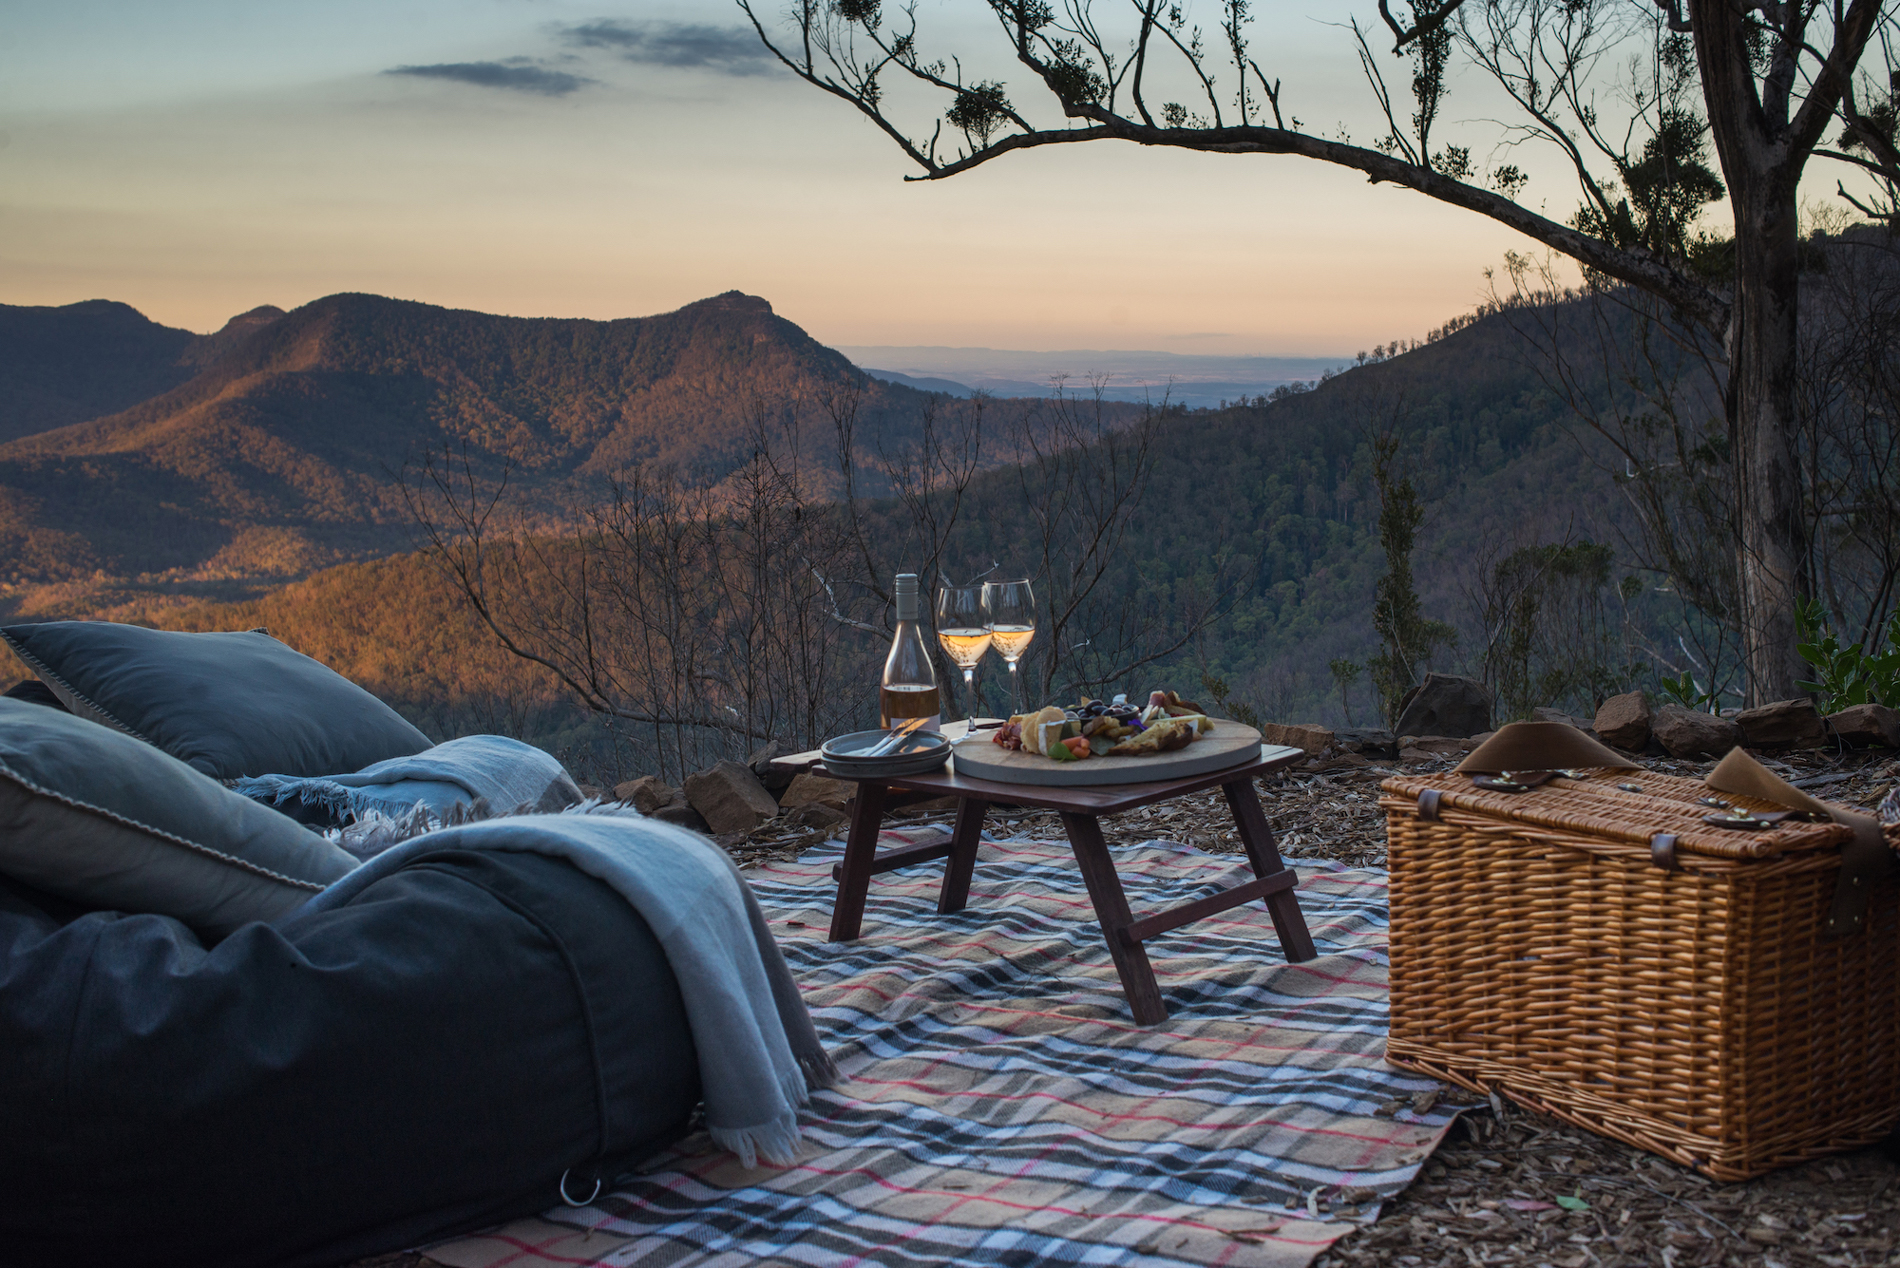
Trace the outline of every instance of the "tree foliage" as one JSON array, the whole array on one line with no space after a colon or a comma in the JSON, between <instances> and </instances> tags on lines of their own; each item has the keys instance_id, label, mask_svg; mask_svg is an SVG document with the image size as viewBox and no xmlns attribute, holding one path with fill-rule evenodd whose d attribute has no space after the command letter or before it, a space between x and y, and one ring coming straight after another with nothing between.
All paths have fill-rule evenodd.
<instances>
[{"instance_id":1,"label":"tree foliage","mask_svg":"<svg viewBox=\"0 0 1900 1268\"><path fill-rule=\"evenodd\" d=\"M1397 14L1382 0L1378 12L1409 77L1409 104L1391 84L1370 23L1346 22L1384 131L1367 144L1317 134L1301 121L1282 79L1263 70L1248 0L1223 0L1218 35L1205 33L1174 0L985 0L1005 52L1048 96L1036 109L1006 95L1001 78L964 82L964 56L924 51L914 5L888 25L881 7L802 0L770 28L749 0L737 0L769 47L793 73L860 110L921 169L920 179L945 179L1020 150L1107 140L1229 154L1296 155L1348 168L1494 219L1579 262L1590 276L1641 288L1727 345L1732 384L1723 394L1739 472L1737 570L1751 694L1770 700L1794 691L1794 603L1811 588L1792 490L1801 482L1792 436L1798 264L1796 193L1806 165L1836 120L1845 125L1843 149L1818 151L1872 174L1891 208L1900 166L1891 120L1894 16L1887 0L1763 4L1708 0L1437 0ZM1491 131L1492 161L1475 158L1477 144L1444 138L1441 118L1458 69L1474 71L1511 102L1514 112ZM1500 159L1527 143L1553 151L1571 167L1581 199L1572 216L1552 216L1520 199L1528 184L1524 167ZM1732 250L1693 231L1704 210L1726 194L1733 214ZM1888 65L1887 95L1856 77L1877 34ZM959 128L965 144L944 146L942 110L984 126ZM887 93L886 76L914 91Z\"/></svg>"}]
</instances>

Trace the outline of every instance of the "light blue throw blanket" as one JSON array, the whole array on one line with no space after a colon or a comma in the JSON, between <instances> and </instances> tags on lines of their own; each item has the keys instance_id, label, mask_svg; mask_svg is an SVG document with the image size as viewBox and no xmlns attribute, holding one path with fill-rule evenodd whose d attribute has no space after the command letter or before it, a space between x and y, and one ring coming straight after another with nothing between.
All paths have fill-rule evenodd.
<instances>
[{"instance_id":1,"label":"light blue throw blanket","mask_svg":"<svg viewBox=\"0 0 1900 1268\"><path fill-rule=\"evenodd\" d=\"M277 806L293 800L325 807L340 820L362 819L375 814L394 819L412 815L418 806L438 825L462 818L557 811L582 800L581 792L559 762L544 751L514 739L490 734L458 738L413 755L384 760L357 772L308 777L269 774L239 779L231 785L239 794Z\"/></svg>"},{"instance_id":2,"label":"light blue throw blanket","mask_svg":"<svg viewBox=\"0 0 1900 1268\"><path fill-rule=\"evenodd\" d=\"M800 1141L797 1112L812 1090L837 1083L837 1069L819 1041L802 998L753 894L724 851L696 833L629 813L536 815L500 819L430 832L388 849L312 898L302 911L324 911L347 903L371 884L440 851L473 849L533 852L558 857L614 888L645 919L661 944L679 985L697 1051L708 1128L715 1143L736 1153L748 1168L759 1158L788 1166Z\"/></svg>"}]
</instances>

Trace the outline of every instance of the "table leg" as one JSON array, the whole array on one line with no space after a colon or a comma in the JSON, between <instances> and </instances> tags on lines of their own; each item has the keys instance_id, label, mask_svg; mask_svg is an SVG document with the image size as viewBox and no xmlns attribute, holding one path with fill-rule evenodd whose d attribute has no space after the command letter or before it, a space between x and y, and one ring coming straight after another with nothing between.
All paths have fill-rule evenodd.
<instances>
[{"instance_id":1,"label":"table leg","mask_svg":"<svg viewBox=\"0 0 1900 1268\"><path fill-rule=\"evenodd\" d=\"M1286 870L1252 782L1250 778L1222 785L1222 789L1233 814L1240 837L1255 875L1263 878ZM1295 963L1314 959L1317 953L1293 889L1287 889L1268 896L1265 901L1288 962Z\"/></svg>"},{"instance_id":2,"label":"table leg","mask_svg":"<svg viewBox=\"0 0 1900 1268\"><path fill-rule=\"evenodd\" d=\"M1095 816L1063 812L1061 817L1100 923L1108 948L1122 981L1134 1021L1143 1026L1159 1024L1169 1017L1151 965L1141 942L1124 940L1120 932L1132 923L1132 914Z\"/></svg>"},{"instance_id":3,"label":"table leg","mask_svg":"<svg viewBox=\"0 0 1900 1268\"><path fill-rule=\"evenodd\" d=\"M946 862L938 909L939 915L961 911L966 905L983 824L988 804L981 800L965 798L959 800L949 856Z\"/></svg>"},{"instance_id":4,"label":"table leg","mask_svg":"<svg viewBox=\"0 0 1900 1268\"><path fill-rule=\"evenodd\" d=\"M877 844L887 796L887 785L866 781L857 785L838 889L834 903L829 942L853 941L860 936L862 917L877 851Z\"/></svg>"}]
</instances>

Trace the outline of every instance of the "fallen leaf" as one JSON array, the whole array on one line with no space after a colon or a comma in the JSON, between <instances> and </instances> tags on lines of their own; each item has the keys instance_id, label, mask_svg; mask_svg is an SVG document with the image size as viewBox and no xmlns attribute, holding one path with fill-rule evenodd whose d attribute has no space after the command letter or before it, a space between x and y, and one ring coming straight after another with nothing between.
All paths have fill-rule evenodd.
<instances>
[{"instance_id":1,"label":"fallen leaf","mask_svg":"<svg viewBox=\"0 0 1900 1268\"><path fill-rule=\"evenodd\" d=\"M1246 1243L1258 1243L1271 1235L1280 1231L1284 1226L1284 1222L1275 1222L1270 1224L1241 1229L1225 1230L1222 1234L1229 1239Z\"/></svg>"},{"instance_id":2,"label":"fallen leaf","mask_svg":"<svg viewBox=\"0 0 1900 1268\"><path fill-rule=\"evenodd\" d=\"M1555 1199L1557 1205L1568 1211L1586 1211L1590 1209L1590 1204L1579 1196L1561 1195Z\"/></svg>"},{"instance_id":3,"label":"fallen leaf","mask_svg":"<svg viewBox=\"0 0 1900 1268\"><path fill-rule=\"evenodd\" d=\"M1529 1212L1536 1211L1545 1211L1555 1209L1551 1203L1533 1199L1518 1199L1514 1198L1504 1200L1503 1205L1512 1210Z\"/></svg>"}]
</instances>

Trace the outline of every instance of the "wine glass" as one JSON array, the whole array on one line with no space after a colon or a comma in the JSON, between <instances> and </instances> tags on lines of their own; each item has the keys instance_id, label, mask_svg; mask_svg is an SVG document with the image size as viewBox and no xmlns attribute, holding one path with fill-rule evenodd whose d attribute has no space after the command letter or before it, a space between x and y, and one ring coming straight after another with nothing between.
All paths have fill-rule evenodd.
<instances>
[{"instance_id":1,"label":"wine glass","mask_svg":"<svg viewBox=\"0 0 1900 1268\"><path fill-rule=\"evenodd\" d=\"M990 628L992 645L1003 655L1009 670L1014 713L1023 712L1017 664L1034 637L1036 625L1036 601L1030 581L1023 579L985 583L984 589L991 617Z\"/></svg>"},{"instance_id":2,"label":"wine glass","mask_svg":"<svg viewBox=\"0 0 1900 1268\"><path fill-rule=\"evenodd\" d=\"M935 616L938 639L947 657L961 669L966 689L966 724L975 722L977 711L973 671L991 646L990 615L986 586L973 585L942 585L938 592Z\"/></svg>"}]
</instances>

